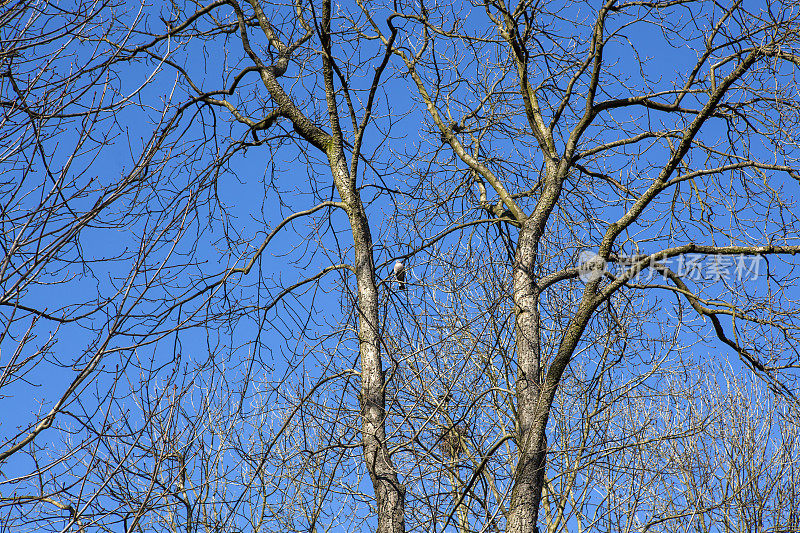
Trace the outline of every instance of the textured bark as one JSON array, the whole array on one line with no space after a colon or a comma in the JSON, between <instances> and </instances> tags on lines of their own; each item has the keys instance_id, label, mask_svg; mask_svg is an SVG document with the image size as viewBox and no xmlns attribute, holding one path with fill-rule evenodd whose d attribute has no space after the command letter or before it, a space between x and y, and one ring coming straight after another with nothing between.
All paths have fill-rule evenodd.
<instances>
[{"instance_id":1,"label":"textured bark","mask_svg":"<svg viewBox=\"0 0 800 533\"><path fill-rule=\"evenodd\" d=\"M543 479L546 445L544 433L536 429L542 425L537 423L537 404L541 395L540 371L541 355L539 331L538 295L535 284L534 267L538 238L530 218L521 229L517 246L513 275L513 296L517 315L515 329L518 366L516 385L517 413L517 442L519 453L515 482L512 491L507 531L518 533L536 531L536 521Z\"/></svg>"},{"instance_id":2,"label":"textured bark","mask_svg":"<svg viewBox=\"0 0 800 533\"><path fill-rule=\"evenodd\" d=\"M326 0L323 4L321 27L321 42L325 51L323 58L323 74L332 133L327 152L336 187L346 207L354 241L355 255L354 271L356 276L358 300L359 346L361 365L361 390L360 395L362 422L362 444L365 463L371 479L376 499L378 516L378 533L405 533L404 510L405 489L400 483L386 443L385 378L382 367L380 340L379 304L375 270L372 252L373 244L368 219L356 183L355 175L349 172L344 150L342 130L340 126L334 81L333 63L330 39L330 27L331 5L330 0Z\"/></svg>"},{"instance_id":3,"label":"textured bark","mask_svg":"<svg viewBox=\"0 0 800 533\"><path fill-rule=\"evenodd\" d=\"M372 239L367 217L355 184L348 174L346 162L339 149L335 148L330 158L338 190L347 208L355 246L355 268L358 296L359 328L359 347L361 363L361 380L362 445L365 463L373 484L378 510L378 533L401 533L405 532L404 515L405 490L399 481L396 469L392 463L386 442L385 381L382 365L378 313L378 293L375 281L375 269L372 254Z\"/></svg>"},{"instance_id":4,"label":"textured bark","mask_svg":"<svg viewBox=\"0 0 800 533\"><path fill-rule=\"evenodd\" d=\"M548 219L559 198L568 167L563 158L558 165L554 162L547 165L543 192L532 215L525 220L520 229L513 268L513 296L516 314L515 333L518 373L516 382L518 463L516 469L509 510L507 531L511 533L531 533L539 531L537 523L546 466L547 440L546 433L550 408L563 370L554 373L554 366L568 360L585 326L585 319L571 323L563 338L557 357L545 376L542 369L541 322L538 304L541 291L535 270L537 264L539 243L545 231ZM575 337L573 342L567 340ZM580 311L576 315L583 316Z\"/></svg>"},{"instance_id":5,"label":"textured bark","mask_svg":"<svg viewBox=\"0 0 800 533\"><path fill-rule=\"evenodd\" d=\"M401 533L405 532L404 515L405 488L400 484L386 441L385 383L380 350L379 306L373 252L373 245L368 218L359 193L354 172L350 172L344 150L344 138L339 119L330 33L331 3L324 1L319 30L320 41L325 52L322 59L327 108L331 134L325 132L302 113L276 79L286 69L281 64L265 66L250 49L242 32L246 48L260 67L261 78L282 116L288 118L297 132L311 144L327 155L335 186L348 216L354 242L355 255L353 269L356 279L359 348L362 380L360 396L362 420L362 441L365 464L372 481L377 505L379 533ZM251 0L266 35L278 48L282 46L272 32L265 16L255 0ZM354 160L358 160L358 153L352 153Z\"/></svg>"}]
</instances>

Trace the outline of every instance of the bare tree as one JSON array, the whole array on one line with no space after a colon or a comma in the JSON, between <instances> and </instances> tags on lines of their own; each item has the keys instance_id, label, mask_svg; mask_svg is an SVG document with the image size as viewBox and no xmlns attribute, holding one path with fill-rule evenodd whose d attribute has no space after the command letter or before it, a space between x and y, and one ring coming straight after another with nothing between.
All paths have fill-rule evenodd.
<instances>
[{"instance_id":1,"label":"bare tree","mask_svg":"<svg viewBox=\"0 0 800 533\"><path fill-rule=\"evenodd\" d=\"M4 389L9 396L24 394L28 384L51 386L44 377L9 388L35 370L46 375L59 366L76 371L54 400L45 396L42 410L3 437L0 463L24 452L33 462L58 440L74 459L57 468L35 466L18 477L11 471L5 484L25 494L4 499L10 522L28 523L26 508L48 501L69 514L65 528L118 523L128 531L165 520L181 528L236 526L240 505L276 458L270 454L300 408L308 410L308 389L302 386L281 428L246 437L254 384L275 367L262 356L276 347L262 336L272 311L286 298L298 298L298 306L322 306L301 293L332 273L349 272L340 279L346 319L345 338L356 348L361 362L316 373L311 392L335 377L346 389L357 375L362 459L373 484L379 531L404 531L403 494L387 443L376 255L386 251L374 245L366 208L379 197L363 199L359 177L372 158L362 152L380 150L380 141L364 139L391 52L377 41L368 53L358 38L356 21L332 10L331 3L271 6L233 2L175 5L168 11L99 4L62 12L46 3L15 4L6 11L3 89L6 97L4 215L3 305L9 310L5 339L20 339L11 360L4 363ZM239 225L226 198L245 152L260 149L270 162L268 172L292 175L264 181L262 226ZM330 225L331 237L314 251L290 254L290 263L304 267L300 276L284 284L287 272L259 265L272 239L308 216L311 241L321 225ZM231 508L214 507L230 500L231 487L214 489L224 474L211 470L206 458L225 458L236 452L252 472ZM241 419L237 435L252 444L245 448L214 447L213 422L224 428L231 416L219 407L233 402ZM221 383L214 376L224 375L225 395L211 393L181 417L181 406L195 401L193 382ZM278 365L288 374L277 386L293 388L290 377L302 377L305 353L301 348ZM108 160L114 173L121 170L113 145L129 150L132 167L117 177L93 177ZM354 244L340 248L335 210L344 214ZM54 354L56 342L73 352L76 337L90 340L75 358ZM71 292L63 305L44 291L54 283L63 283ZM100 249L101 234L116 230L128 233L107 249ZM311 338L307 320L299 320L300 339ZM53 439L41 435L60 418L61 423ZM290 176L305 171L309 181L302 187ZM60 504L49 491L71 498L75 503ZM196 59L210 54L219 59L201 65ZM204 496L188 497L193 482ZM252 272L262 275L251 284L242 281ZM73 292L87 294L87 302L75 301ZM71 432L87 440L74 447ZM278 325L291 338L299 330ZM308 515L312 527L322 505ZM252 459L252 446L267 448ZM372 54L362 66L354 58ZM234 368L222 371L220 357ZM281 157L294 164L279 169ZM71 142L72 154L58 151ZM190 438L193 429L208 437ZM252 342L234 339L253 334ZM33 165L41 157L45 170ZM44 333L45 344L33 342Z\"/></svg>"},{"instance_id":2,"label":"bare tree","mask_svg":"<svg viewBox=\"0 0 800 533\"><path fill-rule=\"evenodd\" d=\"M25 405L3 428L0 450L2 523L15 530L234 531L541 531L667 531L680 524L703 531L794 526L791 455L795 420L797 306L792 295L798 219L791 195L797 184L797 12L790 3L721 6L705 2L478 2L467 4L220 1L152 6L93 4L67 9L46 3L20 3L3 7L3 252L2 402ZM741 358L732 368L698 365L702 351L725 349ZM747 367L776 393L744 388L729 376ZM403 263L403 291L392 266ZM772 404L783 410L784 419L770 419Z\"/></svg>"},{"instance_id":3,"label":"bare tree","mask_svg":"<svg viewBox=\"0 0 800 533\"><path fill-rule=\"evenodd\" d=\"M657 304L660 290L671 292L681 299L674 323L660 305L652 307L665 321L641 334L663 343L666 327L711 333L779 393L793 399L797 305L783 290L794 283L794 263L770 270L760 290L742 277L721 277L733 257L783 259L798 253L797 216L790 192L797 180L797 115L796 84L798 16L792 3L775 3L752 9L740 2L724 8L703 2L609 2L597 7L580 2L480 2L474 5L403 5L390 27L400 27L394 46L428 116L432 144L444 143L446 151L433 147L426 165L445 165L457 177L443 180L436 171L429 188L453 191L445 198L451 226L479 221L480 212L496 221L503 244L487 252L505 255L514 315L515 409L513 419L517 452L506 529L515 532L536 532L545 481L548 425L558 388L579 356L607 349L603 337L630 322L618 320L615 308L645 290ZM714 264L715 274L696 276L692 269L670 267L669 261L688 256ZM361 3L362 9L384 41L389 42L373 4ZM578 264L578 251L594 248L593 260ZM640 277L647 270L657 273L660 281ZM617 321L597 330L593 325L599 321ZM572 282L584 270L584 287ZM704 322L696 325L685 306Z\"/></svg>"}]
</instances>

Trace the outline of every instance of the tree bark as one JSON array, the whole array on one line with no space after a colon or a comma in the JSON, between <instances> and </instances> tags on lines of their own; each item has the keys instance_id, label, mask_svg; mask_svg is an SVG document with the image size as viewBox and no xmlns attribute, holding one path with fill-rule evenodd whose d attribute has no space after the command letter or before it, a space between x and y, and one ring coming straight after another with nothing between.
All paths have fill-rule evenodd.
<instances>
[{"instance_id":1,"label":"tree bark","mask_svg":"<svg viewBox=\"0 0 800 533\"><path fill-rule=\"evenodd\" d=\"M344 150L342 130L340 126L334 79L334 69L330 38L331 1L327 0L323 4L321 31L321 42L324 50L323 59L323 74L332 134L327 153L335 184L347 211L354 241L355 255L354 269L357 283L359 332L359 348L361 364L361 389L360 394L362 425L362 444L365 463L371 479L376 499L378 519L378 533L405 533L404 508L405 489L400 483L386 443L386 421L385 402L386 386L380 351L381 339L379 316L379 303L373 254L373 244L367 215L360 197L355 175L349 172ZM353 157L357 159L359 154L354 153Z\"/></svg>"},{"instance_id":2,"label":"tree bark","mask_svg":"<svg viewBox=\"0 0 800 533\"><path fill-rule=\"evenodd\" d=\"M373 245L368 220L354 181L347 172L347 165L341 150L335 146L330 160L338 190L347 208L355 246L355 271L358 295L359 329L359 346L361 365L361 387L362 439L364 460L374 487L378 514L378 533L405 533L404 508L405 490L399 481L397 472L391 460L386 440L385 384L380 347L378 291L375 281L375 269L372 254Z\"/></svg>"},{"instance_id":3,"label":"tree bark","mask_svg":"<svg viewBox=\"0 0 800 533\"><path fill-rule=\"evenodd\" d=\"M516 382L518 463L516 469L514 486L512 490L507 529L509 533L528 533L537 531L536 525L543 481L546 455L546 428L549 405L541 405L542 392L540 374L541 355L538 301L539 293L536 285L534 270L540 233L536 219L532 216L523 224L519 234L513 271L513 294L516 316L515 328L518 370Z\"/></svg>"}]
</instances>

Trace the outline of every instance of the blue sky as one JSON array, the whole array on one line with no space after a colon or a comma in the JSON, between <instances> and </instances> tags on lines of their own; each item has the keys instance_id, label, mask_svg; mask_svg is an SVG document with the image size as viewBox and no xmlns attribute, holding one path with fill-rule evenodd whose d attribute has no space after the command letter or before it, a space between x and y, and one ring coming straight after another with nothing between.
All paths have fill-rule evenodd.
<instances>
[{"instance_id":1,"label":"blue sky","mask_svg":"<svg viewBox=\"0 0 800 533\"><path fill-rule=\"evenodd\" d=\"M70 408L77 418L61 417L57 423L76 428L84 410L97 422L110 413L121 418L126 410L134 428L143 416L137 403L146 390L162 397L160 406L169 413L170 384L188 392L182 406L190 416L205 392L222 412L237 412L243 376L250 375L241 428L251 438L262 428L276 427L295 393L308 390L316 378L353 365L356 349L349 323L338 324L351 302L352 280L334 272L267 311L263 310L284 287L351 256L352 238L342 213L298 219L276 236L249 274L196 298L176 305L229 267L246 262L270 230L288 214L337 197L332 189L329 169L317 154L308 154L281 136L292 130L285 120L258 136L271 139L267 147L250 147L231 156L216 174L208 171L210 161L223 155L232 142L249 137L224 109L189 110L169 138L174 144L150 163L151 176L137 194L128 195L82 232L77 243L39 279L57 283L30 287L24 298L28 306L57 310L76 301L113 300L101 311L74 324L60 326L39 321L34 330L40 337L25 348L44 343L53 331L57 341L25 381L3 388L0 405L3 441L56 401L80 364L104 339L111 320L123 310L137 310L125 321L126 334L115 336L97 373ZM414 228L411 217L395 215L391 199L400 198L401 213L459 183L465 167L446 148L440 151L437 134L429 135L430 123L398 61L393 61L387 80L378 93L378 125L371 126L363 148L374 166L362 164L359 179L371 219L379 276L387 276L392 259L421 244L422 237L437 234L449 217L433 209L429 226ZM93 138L64 175L92 187L71 201L74 210L94 205L101 187L111 186L132 170L154 130L166 99L179 106L187 98L185 85L175 86L175 71L162 64L149 85L105 117L97 131L113 131L112 139ZM613 72L640 88L643 72L659 88L672 87L674 74L696 59L692 44L678 42L681 31L665 37L645 23L625 30L626 37L607 47L606 62L617 62ZM423 252L408 261L415 280L407 302L384 292L388 327L406 342L428 343L430 332L396 320L399 314L427 312L448 307L447 287L422 288L442 278L443 265ZM175 49L173 57L205 91L217 86L223 71L243 58L235 38L204 43L195 39L182 47L166 42L158 50ZM524 139L511 139L499 133L489 138L486 154L516 158L507 168L520 185L534 181L542 160ZM733 372L743 371L735 357L712 338L710 325L688 316L679 335L682 343L700 342L683 355L691 360L730 360ZM657 145L637 160L622 154L601 162L619 178L642 184L662 160L667 149ZM682 235L644 217L634 229L642 251L701 236L700 226L690 222ZM553 233L573 231L573 240L555 253L557 266L571 266L581 248L596 246L601 234L590 224L569 228L565 218L554 217ZM152 74L153 61L120 65L108 82L118 93L104 97L108 102L130 93ZM294 64L285 82L310 113L324 111L318 78L293 78L309 65ZM786 221L762 220L765 207L721 196L714 209L742 206L741 217L754 219L743 228L770 233ZM54 169L61 169L77 138L73 121L45 144ZM252 73L241 95L233 98L257 118L270 105ZM630 379L653 364L662 348L648 339L620 374ZM376 44L372 42L351 52L371 60L352 64L354 85L363 88L370 84ZM600 223L615 220L627 205L602 203L606 191L595 182L597 203L589 206ZM487 267L500 248L492 231L469 242ZM21 204L30 207L50 179L35 164L25 176L32 195ZM632 116L627 109L613 115L633 129L648 121L658 125L666 118L650 110ZM459 257L468 252L467 237L445 239L435 251ZM84 46L55 63L63 72L86 60L89 48ZM478 73L501 54L486 53L473 61L463 56L464 71ZM792 199L798 184L778 174L769 176L769 184ZM568 26L572 19L592 16L594 5L563 12L565 19L552 24ZM153 247L125 293L133 264L143 243ZM5 477L27 470L30 463L21 456L3 467ZM480 28L485 19L479 10L453 5L468 14L467 27ZM710 124L702 138L711 145L724 137L722 126ZM578 194L564 193L562 214L575 213ZM51 429L44 435L53 453L62 448L60 434ZM603 141L618 133L604 125L586 133ZM643 336L661 335L654 320L638 327ZM604 98L624 95L621 85L604 85ZM461 293L474 290L475 281L462 271ZM577 176L568 183L576 193L590 187ZM7 336L0 344L3 355L14 350L16 342ZM113 400L104 393L124 367ZM663 294L661 313L675 312L669 295ZM577 364L592 367L594 351L588 349ZM182 320L194 327L160 335ZM159 340L130 350L145 334ZM333 386L319 397L330 401L340 389ZM468 53L460 44L441 52L443 60L456 50ZM639 71L636 57L650 56L645 71ZM23 320L10 328L18 335L30 324ZM713 284L709 292L730 297L729 291ZM258 394L283 379L285 386L262 395ZM180 437L191 440L193 428L187 423ZM694 21L685 15L680 21L689 33ZM349 385L348 405L355 406L354 388ZM698 185L719 196L711 181ZM564 38L559 44L580 44L580 38ZM564 290L577 294L583 286L575 283ZM97 98L95 91L82 96L84 103ZM382 128L392 118L391 132L385 136ZM637 252L629 242L619 252ZM791 269L771 260L772 269ZM769 289L758 284L748 286L757 292ZM480 310L468 317L479 324ZM797 296L792 285L782 295ZM382 187L407 193L393 196ZM793 146L786 147L789 158L796 156ZM456 90L469 98L470 87ZM753 145L756 154L766 147Z\"/></svg>"}]
</instances>

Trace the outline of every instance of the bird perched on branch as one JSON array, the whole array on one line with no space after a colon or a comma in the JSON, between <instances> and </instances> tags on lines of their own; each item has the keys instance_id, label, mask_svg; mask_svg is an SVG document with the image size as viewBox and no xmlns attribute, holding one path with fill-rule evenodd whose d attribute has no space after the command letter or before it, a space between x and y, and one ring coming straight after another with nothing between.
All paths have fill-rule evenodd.
<instances>
[{"instance_id":1,"label":"bird perched on branch","mask_svg":"<svg viewBox=\"0 0 800 533\"><path fill-rule=\"evenodd\" d=\"M397 260L393 268L393 274L398 283L399 289L405 291L407 287L406 282L405 284L406 274L405 267L403 261Z\"/></svg>"}]
</instances>

